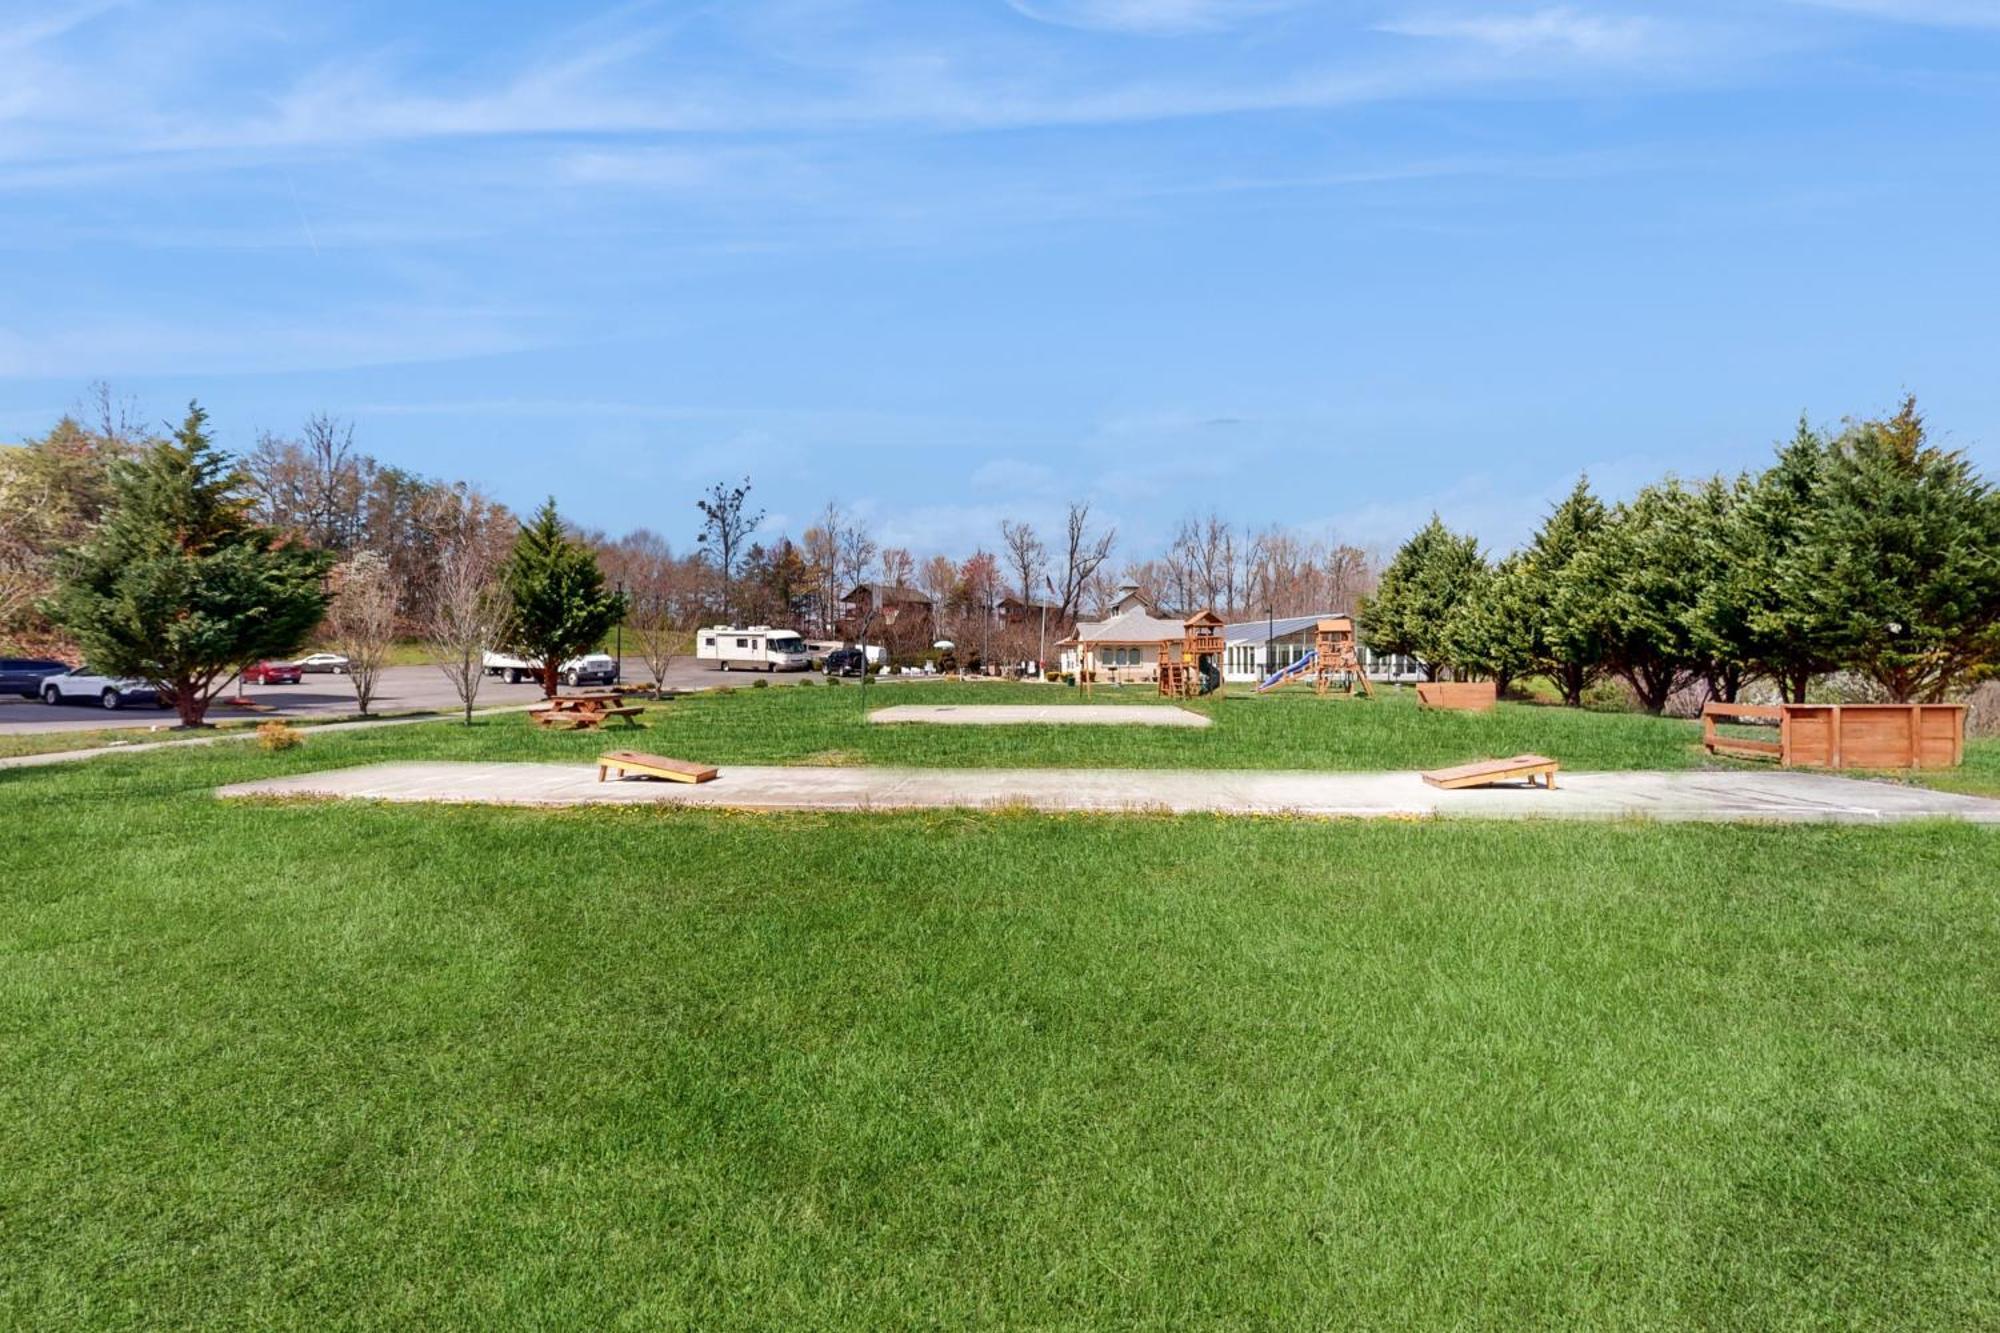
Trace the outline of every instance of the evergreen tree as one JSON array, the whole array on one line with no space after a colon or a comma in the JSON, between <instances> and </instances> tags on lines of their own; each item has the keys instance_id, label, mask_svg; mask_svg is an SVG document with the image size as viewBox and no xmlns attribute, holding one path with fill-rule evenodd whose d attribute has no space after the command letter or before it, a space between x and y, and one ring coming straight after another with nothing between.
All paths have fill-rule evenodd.
<instances>
[{"instance_id":1,"label":"evergreen tree","mask_svg":"<svg viewBox=\"0 0 2000 1333\"><path fill-rule=\"evenodd\" d=\"M2000 497L1973 472L1963 454L1930 446L1913 397L1890 420L1855 423L1828 449L1822 503L1809 511L1795 557L1787 567L1789 595L1811 608L1814 623L1828 625L1842 661L1871 678L1893 701L1937 700L1950 688L1976 675L2000 657Z\"/></svg>"},{"instance_id":2,"label":"evergreen tree","mask_svg":"<svg viewBox=\"0 0 2000 1333\"><path fill-rule=\"evenodd\" d=\"M213 697L241 663L296 652L326 609L323 583L329 557L288 543L250 520L246 479L210 441L205 412L193 402L180 428L130 461L115 462L110 471L111 495L100 527L60 562L61 584L48 609L75 637L95 670L147 680L171 696L183 725L200 726Z\"/></svg>"},{"instance_id":3,"label":"evergreen tree","mask_svg":"<svg viewBox=\"0 0 2000 1333\"><path fill-rule=\"evenodd\" d=\"M555 695L560 664L567 659L596 649L625 612L625 598L607 588L594 550L568 536L552 497L522 527L501 578L511 602L511 627L514 646L522 657L539 664L546 696Z\"/></svg>"},{"instance_id":4,"label":"evergreen tree","mask_svg":"<svg viewBox=\"0 0 2000 1333\"><path fill-rule=\"evenodd\" d=\"M1547 516L1525 552L1524 611L1530 627L1532 668L1550 678L1567 706L1581 706L1584 691L1603 674L1606 649L1596 622L1589 617L1572 614L1564 601L1568 570L1577 558L1599 540L1608 518L1606 507L1590 489L1587 477L1580 477L1571 491Z\"/></svg>"},{"instance_id":5,"label":"evergreen tree","mask_svg":"<svg viewBox=\"0 0 2000 1333\"><path fill-rule=\"evenodd\" d=\"M1814 590L1808 528L1822 500L1827 444L1802 418L1792 439L1779 448L1774 465L1752 481L1738 484L1735 507L1719 533L1720 563L1697 608L1701 630L1712 652L1741 662L1776 682L1784 699L1803 703L1811 679L1838 668L1841 650L1838 619L1828 614L1828 603Z\"/></svg>"},{"instance_id":6,"label":"evergreen tree","mask_svg":"<svg viewBox=\"0 0 2000 1333\"><path fill-rule=\"evenodd\" d=\"M1413 655L1421 664L1427 679L1434 680L1452 661L1451 617L1456 607L1487 569L1474 538L1451 533L1434 513L1429 523L1403 545L1382 575L1376 593L1364 603L1359 616L1361 629L1373 653Z\"/></svg>"},{"instance_id":7,"label":"evergreen tree","mask_svg":"<svg viewBox=\"0 0 2000 1333\"><path fill-rule=\"evenodd\" d=\"M1647 712L1661 713L1674 692L1695 676L1707 661L1694 635L1693 613L1709 566L1704 545L1708 531L1700 499L1675 481L1644 488L1633 500L1615 508L1597 538L1572 561L1561 578L1553 612L1557 633L1574 642L1602 643L1604 666L1627 682Z\"/></svg>"},{"instance_id":8,"label":"evergreen tree","mask_svg":"<svg viewBox=\"0 0 2000 1333\"><path fill-rule=\"evenodd\" d=\"M1497 567L1477 574L1465 596L1455 605L1447 625L1450 660L1458 670L1491 678L1503 696L1511 684L1533 668L1535 643L1532 577L1528 556L1517 552L1503 559Z\"/></svg>"}]
</instances>

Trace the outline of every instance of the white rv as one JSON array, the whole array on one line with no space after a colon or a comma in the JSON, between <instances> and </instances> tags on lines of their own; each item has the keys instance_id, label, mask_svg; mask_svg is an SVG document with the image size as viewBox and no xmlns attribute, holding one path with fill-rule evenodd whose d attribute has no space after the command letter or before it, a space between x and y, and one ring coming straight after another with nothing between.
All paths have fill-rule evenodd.
<instances>
[{"instance_id":1,"label":"white rv","mask_svg":"<svg viewBox=\"0 0 2000 1333\"><path fill-rule=\"evenodd\" d=\"M760 626L747 627L714 626L697 631L696 658L701 661L713 662L719 670L803 671L809 669L812 659L808 646L796 631Z\"/></svg>"}]
</instances>

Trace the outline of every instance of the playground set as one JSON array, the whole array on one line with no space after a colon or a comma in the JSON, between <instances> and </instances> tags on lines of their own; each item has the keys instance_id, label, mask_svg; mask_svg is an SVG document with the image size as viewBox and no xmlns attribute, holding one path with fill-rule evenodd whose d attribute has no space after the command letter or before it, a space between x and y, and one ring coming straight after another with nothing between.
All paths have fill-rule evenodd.
<instances>
[{"instance_id":1,"label":"playground set","mask_svg":"<svg viewBox=\"0 0 2000 1333\"><path fill-rule=\"evenodd\" d=\"M1219 690L1223 680L1220 662L1225 646L1222 630L1225 622L1212 611L1204 611L1184 622L1184 637L1181 643L1162 642L1159 649L1158 690L1162 697L1182 699L1204 696Z\"/></svg>"},{"instance_id":2,"label":"playground set","mask_svg":"<svg viewBox=\"0 0 2000 1333\"><path fill-rule=\"evenodd\" d=\"M1349 616L1334 616L1319 620L1316 625L1314 647L1296 661L1270 674L1256 689L1259 694L1286 684L1311 679L1316 694L1323 697L1335 689L1337 680L1345 692L1373 698L1372 689L1359 661L1355 625Z\"/></svg>"}]
</instances>

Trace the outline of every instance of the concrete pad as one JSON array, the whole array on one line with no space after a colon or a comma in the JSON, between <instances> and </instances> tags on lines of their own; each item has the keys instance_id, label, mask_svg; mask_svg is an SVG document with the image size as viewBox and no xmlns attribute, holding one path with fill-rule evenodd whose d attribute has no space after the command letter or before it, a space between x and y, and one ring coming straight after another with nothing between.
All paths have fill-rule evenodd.
<instances>
[{"instance_id":1,"label":"concrete pad","mask_svg":"<svg viewBox=\"0 0 2000 1333\"><path fill-rule=\"evenodd\" d=\"M536 806L656 804L753 810L870 811L1010 806L1051 812L1281 814L1327 817L1398 817L1611 819L1638 816L1666 821L1889 823L1937 817L2000 825L2000 801L1885 783L1802 772L1617 772L1564 774L1556 792L1516 788L1445 791L1425 786L1418 774L1244 771L1046 770L936 770L901 768L723 767L716 781L698 786L629 780L598 784L593 765L425 762L384 764L238 784L217 789L221 797L319 797Z\"/></svg>"},{"instance_id":2,"label":"concrete pad","mask_svg":"<svg viewBox=\"0 0 2000 1333\"><path fill-rule=\"evenodd\" d=\"M1212 724L1208 716L1168 705L898 705L869 712L868 722L880 724L919 724L976 726L1017 725L1090 725L1206 728Z\"/></svg>"}]
</instances>

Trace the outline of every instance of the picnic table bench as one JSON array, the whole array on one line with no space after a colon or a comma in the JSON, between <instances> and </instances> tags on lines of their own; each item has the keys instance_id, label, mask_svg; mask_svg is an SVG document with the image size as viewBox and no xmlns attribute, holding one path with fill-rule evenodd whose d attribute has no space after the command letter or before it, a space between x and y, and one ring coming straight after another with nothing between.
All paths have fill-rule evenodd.
<instances>
[{"instance_id":1,"label":"picnic table bench","mask_svg":"<svg viewBox=\"0 0 2000 1333\"><path fill-rule=\"evenodd\" d=\"M1546 791L1556 788L1557 761L1541 755L1523 754L1507 759L1484 761L1421 773L1425 784L1449 790L1492 785L1500 782L1525 780L1531 788L1539 783Z\"/></svg>"},{"instance_id":2,"label":"picnic table bench","mask_svg":"<svg viewBox=\"0 0 2000 1333\"><path fill-rule=\"evenodd\" d=\"M633 775L687 783L700 783L713 780L718 776L716 768L679 760L632 751L613 751L601 755L598 762L598 782L605 781L608 773L615 772L621 779Z\"/></svg>"},{"instance_id":3,"label":"picnic table bench","mask_svg":"<svg viewBox=\"0 0 2000 1333\"><path fill-rule=\"evenodd\" d=\"M530 716L537 725L550 729L580 730L598 727L607 719L615 717L629 721L646 711L643 707L624 704L625 691L606 690L553 696L529 709Z\"/></svg>"}]
</instances>

